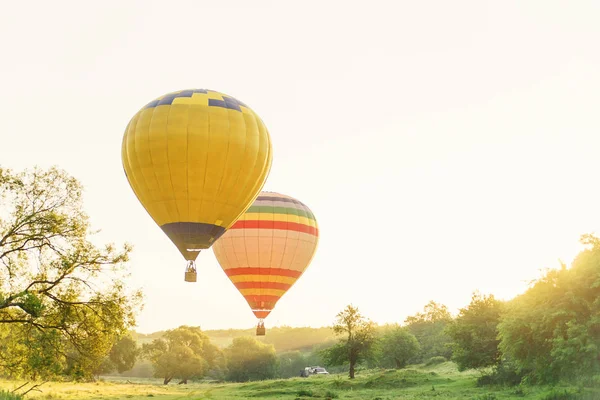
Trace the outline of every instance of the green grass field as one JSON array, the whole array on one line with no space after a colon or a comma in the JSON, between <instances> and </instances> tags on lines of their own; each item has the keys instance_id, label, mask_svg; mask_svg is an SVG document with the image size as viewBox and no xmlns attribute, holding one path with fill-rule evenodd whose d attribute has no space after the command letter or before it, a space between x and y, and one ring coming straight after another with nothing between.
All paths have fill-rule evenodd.
<instances>
[{"instance_id":1,"label":"green grass field","mask_svg":"<svg viewBox=\"0 0 600 400\"><path fill-rule=\"evenodd\" d=\"M42 386L43 393L30 392L26 398L75 400L84 399L127 399L138 400L151 398L164 400L179 399L362 399L370 400L412 399L465 399L488 400L515 399L564 400L583 399L587 400L600 399L600 389L586 389L577 396L564 396L564 390L575 394L578 389L565 387L484 388L476 387L477 373L472 371L459 373L453 363L445 363L431 367L418 366L400 371L391 370L371 371L360 373L355 380L351 381L344 375L316 376L308 378L295 378L284 380L274 380L236 384L230 383L193 383L186 385L171 384L165 387L159 379L147 379L104 377L101 381L93 383L47 383ZM25 382L0 381L0 388L11 390Z\"/></svg>"}]
</instances>

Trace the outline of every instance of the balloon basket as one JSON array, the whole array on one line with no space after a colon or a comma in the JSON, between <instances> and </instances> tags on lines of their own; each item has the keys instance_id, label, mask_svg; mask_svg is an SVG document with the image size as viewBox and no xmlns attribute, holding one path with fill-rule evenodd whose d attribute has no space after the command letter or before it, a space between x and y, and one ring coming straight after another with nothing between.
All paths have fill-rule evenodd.
<instances>
[{"instance_id":1,"label":"balloon basket","mask_svg":"<svg viewBox=\"0 0 600 400\"><path fill-rule=\"evenodd\" d=\"M265 336L266 330L264 326L264 322L260 321L258 325L256 331L256 336Z\"/></svg>"},{"instance_id":2,"label":"balloon basket","mask_svg":"<svg viewBox=\"0 0 600 400\"><path fill-rule=\"evenodd\" d=\"M185 281L188 282L197 282L197 273L195 272L185 272Z\"/></svg>"},{"instance_id":3,"label":"balloon basket","mask_svg":"<svg viewBox=\"0 0 600 400\"><path fill-rule=\"evenodd\" d=\"M197 280L197 274L194 261L188 261L188 264L186 268L185 275L185 279L184 277L185 282L196 282Z\"/></svg>"}]
</instances>

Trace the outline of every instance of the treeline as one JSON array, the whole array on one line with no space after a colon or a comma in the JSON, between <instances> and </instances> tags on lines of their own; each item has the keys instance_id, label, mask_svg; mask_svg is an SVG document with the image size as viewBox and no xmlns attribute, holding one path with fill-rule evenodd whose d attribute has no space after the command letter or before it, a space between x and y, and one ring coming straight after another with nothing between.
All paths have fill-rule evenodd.
<instances>
[{"instance_id":1,"label":"treeline","mask_svg":"<svg viewBox=\"0 0 600 400\"><path fill-rule=\"evenodd\" d=\"M153 376L163 379L163 383L168 384L174 379L183 384L192 379L205 379L231 381L242 381L300 376L306 366L326 366L330 372L342 372L347 368L342 365L348 360L345 355L353 353L346 346L349 341L344 337L339 345L336 333L340 333L338 327L351 325L354 330L351 334L359 346L368 346L355 350L357 357L352 367L371 368L375 367L401 368L410 363L428 362L437 363L445 361L451 357L451 339L445 329L453 320L445 305L429 302L422 312L407 318L407 326L391 325L378 326L363 319L356 308L350 307L339 315L351 313L332 327L320 328L299 328L283 327L270 329L268 335L260 340L254 338L254 330L203 331L198 327L183 326L172 330L137 337L140 343L138 352L140 356L136 368L122 375L127 376ZM225 340L230 340L226 346L217 346Z\"/></svg>"},{"instance_id":2,"label":"treeline","mask_svg":"<svg viewBox=\"0 0 600 400\"><path fill-rule=\"evenodd\" d=\"M581 242L588 247L577 255L570 268L563 264L560 269L550 270L541 278L533 282L526 292L507 302L498 301L491 296L474 296L470 304L461 311L447 331L453 340L453 358L461 369L493 367L493 373L479 379L483 383L517 383L522 382L539 384L554 383L560 381L577 381L584 384L597 383L600 372L600 240L592 235L582 235Z\"/></svg>"},{"instance_id":3,"label":"treeline","mask_svg":"<svg viewBox=\"0 0 600 400\"><path fill-rule=\"evenodd\" d=\"M426 306L424 312L406 319L404 326L391 326L381 330L359 313L357 308L349 306L337 316L334 331L341 336L340 342L324 352L326 362L335 365L345 364L349 366L349 376L353 378L355 367L360 365L401 368L407 364L419 362L434 363L450 359L456 362L460 370L478 369L485 373L477 380L481 384L552 384L561 381L576 381L580 384L589 385L597 384L600 372L600 239L592 235L583 235L580 241L588 247L578 255L569 269L563 264L560 269L547 271L545 275L532 283L526 292L507 302L500 301L489 295L474 294L469 305L461 309L456 317L452 318L445 307L432 302Z\"/></svg>"},{"instance_id":4,"label":"treeline","mask_svg":"<svg viewBox=\"0 0 600 400\"><path fill-rule=\"evenodd\" d=\"M284 326L270 328L267 335L259 339L260 343L272 346L277 356L277 362L274 368L275 377L286 377L297 376L304 367L317 364L322 362L317 350L332 345L336 340L335 335L331 327L314 328L308 327L295 327ZM255 338L255 328L246 329L209 330L201 331L209 339L211 344L221 349L228 349L237 338ZM155 372L152 364L146 357L138 357L132 369L119 374L125 377L153 377ZM145 344L150 344L155 340L163 338L169 331L161 331L150 334L143 334L132 332L131 337L135 338L140 348ZM225 377L212 374L211 376L220 379Z\"/></svg>"},{"instance_id":5,"label":"treeline","mask_svg":"<svg viewBox=\"0 0 600 400\"><path fill-rule=\"evenodd\" d=\"M306 366L323 362L317 351L310 352L286 351L278 354L273 344L265 343L252 336L235 336L229 345L223 348L216 346L206 332L202 331L199 327L182 326L175 329L166 331L150 342L145 341L140 347L134 342L129 343L130 348L129 352L138 355L141 362L138 364L149 366L144 368L144 373L151 371L152 376L162 379L164 384L168 384L175 379L180 384L187 384L190 379L205 379L241 382L245 381L298 376ZM287 332L299 330L301 335L305 328L281 328ZM132 377L133 370L123 375Z\"/></svg>"},{"instance_id":6,"label":"treeline","mask_svg":"<svg viewBox=\"0 0 600 400\"><path fill-rule=\"evenodd\" d=\"M491 354L487 360L500 371L504 368L514 369L517 373L532 382L554 382L561 379L593 380L593 377L600 373L600 240L592 235L584 235L580 241L589 247L578 255L568 270L564 264L560 270L549 271L544 277L536 282L528 291L501 307L501 311L497 326L500 354L496 357ZM479 315L466 309L463 321L470 314ZM490 323L494 321L492 316Z\"/></svg>"}]
</instances>

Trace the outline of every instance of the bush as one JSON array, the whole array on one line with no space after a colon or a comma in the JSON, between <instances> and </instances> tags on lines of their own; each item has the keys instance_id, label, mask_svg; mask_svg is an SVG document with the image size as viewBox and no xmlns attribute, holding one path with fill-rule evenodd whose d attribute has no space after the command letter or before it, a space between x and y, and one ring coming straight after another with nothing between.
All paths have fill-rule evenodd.
<instances>
[{"instance_id":1,"label":"bush","mask_svg":"<svg viewBox=\"0 0 600 400\"><path fill-rule=\"evenodd\" d=\"M447 361L447 360L445 357L441 356L436 356L429 358L425 364L427 366L437 365L443 363Z\"/></svg>"},{"instance_id":2,"label":"bush","mask_svg":"<svg viewBox=\"0 0 600 400\"><path fill-rule=\"evenodd\" d=\"M493 374L483 375L481 377L477 378L476 385L479 387L488 386L497 384L494 374L492 373Z\"/></svg>"},{"instance_id":3,"label":"bush","mask_svg":"<svg viewBox=\"0 0 600 400\"><path fill-rule=\"evenodd\" d=\"M579 386L596 388L600 387L600 375L597 375L593 376L582 376L575 380L576 382Z\"/></svg>"},{"instance_id":4,"label":"bush","mask_svg":"<svg viewBox=\"0 0 600 400\"><path fill-rule=\"evenodd\" d=\"M1 392L0 390L0 400L22 400L23 398L23 396L10 392L2 390Z\"/></svg>"},{"instance_id":5,"label":"bush","mask_svg":"<svg viewBox=\"0 0 600 400\"><path fill-rule=\"evenodd\" d=\"M557 389L553 389L552 391L540 399L543 400L598 400L597 393L587 392L583 392L580 390L576 392L565 389L561 390Z\"/></svg>"},{"instance_id":6,"label":"bush","mask_svg":"<svg viewBox=\"0 0 600 400\"><path fill-rule=\"evenodd\" d=\"M580 394L568 391L566 389L562 391L558 390L554 390L543 397L542 400L578 400L582 398Z\"/></svg>"},{"instance_id":7,"label":"bush","mask_svg":"<svg viewBox=\"0 0 600 400\"><path fill-rule=\"evenodd\" d=\"M491 393L486 393L488 394L481 395L476 398L478 400L497 400L497 399L496 395Z\"/></svg>"},{"instance_id":8,"label":"bush","mask_svg":"<svg viewBox=\"0 0 600 400\"><path fill-rule=\"evenodd\" d=\"M481 376L477 380L477 386L481 386L498 385L514 386L519 385L522 381L523 375L517 372L513 366L507 363L502 363L496 366L491 374Z\"/></svg>"},{"instance_id":9,"label":"bush","mask_svg":"<svg viewBox=\"0 0 600 400\"><path fill-rule=\"evenodd\" d=\"M232 343L225 351L227 362L227 379L231 381L242 382L269 379L274 378L276 374L277 358L275 351L272 345L267 345L259 341L252 337L238 337L233 339Z\"/></svg>"}]
</instances>

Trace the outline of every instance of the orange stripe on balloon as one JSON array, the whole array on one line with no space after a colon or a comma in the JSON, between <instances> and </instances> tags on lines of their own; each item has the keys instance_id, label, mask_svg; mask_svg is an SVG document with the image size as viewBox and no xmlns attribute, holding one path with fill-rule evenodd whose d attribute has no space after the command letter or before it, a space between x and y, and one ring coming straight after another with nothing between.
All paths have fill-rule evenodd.
<instances>
[{"instance_id":1,"label":"orange stripe on balloon","mask_svg":"<svg viewBox=\"0 0 600 400\"><path fill-rule=\"evenodd\" d=\"M244 275L249 275L251 274L268 276L271 275L276 275L299 278L303 271L292 270L288 269L274 268L257 268L245 267L243 268L231 268L225 270L227 276Z\"/></svg>"},{"instance_id":2,"label":"orange stripe on balloon","mask_svg":"<svg viewBox=\"0 0 600 400\"><path fill-rule=\"evenodd\" d=\"M274 221L258 220L239 220L229 229L245 229L243 228L252 229L272 229L289 230L307 233L317 236L318 234L318 230L317 228L302 224L293 222Z\"/></svg>"},{"instance_id":3,"label":"orange stripe on balloon","mask_svg":"<svg viewBox=\"0 0 600 400\"><path fill-rule=\"evenodd\" d=\"M290 288L291 284L276 282L237 282L233 284L239 289L261 288L268 289L275 289L286 290Z\"/></svg>"}]
</instances>

